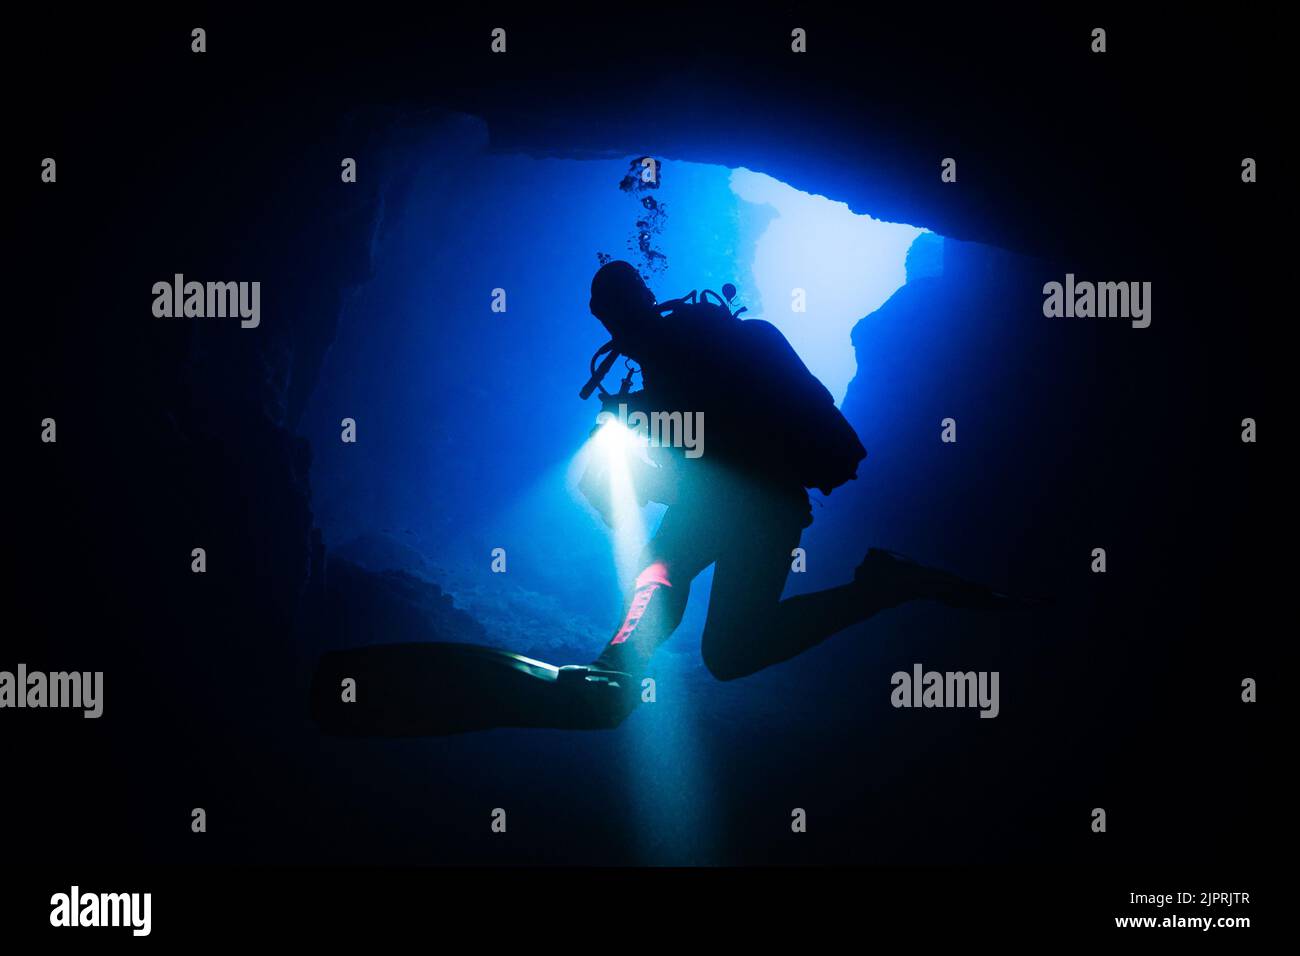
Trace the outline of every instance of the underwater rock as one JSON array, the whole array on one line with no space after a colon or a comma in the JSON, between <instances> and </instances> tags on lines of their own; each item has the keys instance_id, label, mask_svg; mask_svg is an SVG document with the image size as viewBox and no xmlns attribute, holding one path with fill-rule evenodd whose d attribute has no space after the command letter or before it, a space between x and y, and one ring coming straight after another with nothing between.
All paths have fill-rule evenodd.
<instances>
[{"instance_id":1,"label":"underwater rock","mask_svg":"<svg viewBox=\"0 0 1300 956\"><path fill-rule=\"evenodd\" d=\"M455 607L453 599L437 585L408 572L392 569L375 572L336 556L330 556L326 566L323 605L310 618L314 619L314 642L323 647L350 647L369 644L415 641L453 641L483 644L487 639L487 630L466 612Z\"/></svg>"}]
</instances>

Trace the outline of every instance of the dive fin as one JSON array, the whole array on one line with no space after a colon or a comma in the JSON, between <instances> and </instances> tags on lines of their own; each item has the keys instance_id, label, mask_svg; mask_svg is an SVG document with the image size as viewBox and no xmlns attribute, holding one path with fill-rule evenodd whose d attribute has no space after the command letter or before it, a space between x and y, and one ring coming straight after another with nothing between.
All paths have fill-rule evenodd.
<instances>
[{"instance_id":1,"label":"dive fin","mask_svg":"<svg viewBox=\"0 0 1300 956\"><path fill-rule=\"evenodd\" d=\"M460 643L425 642L376 645L326 653L320 661L311 688L311 715L325 734L352 736L439 736L502 727L605 729L619 725L639 701L631 675L583 665L560 667L490 647ZM355 680L354 694L344 695L344 680Z\"/></svg>"}]
</instances>

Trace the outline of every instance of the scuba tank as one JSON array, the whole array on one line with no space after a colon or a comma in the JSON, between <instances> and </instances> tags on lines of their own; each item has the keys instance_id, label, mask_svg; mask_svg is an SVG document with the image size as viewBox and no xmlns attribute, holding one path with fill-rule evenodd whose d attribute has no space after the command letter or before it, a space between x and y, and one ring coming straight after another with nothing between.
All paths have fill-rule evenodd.
<instances>
[{"instance_id":1,"label":"scuba tank","mask_svg":"<svg viewBox=\"0 0 1300 956\"><path fill-rule=\"evenodd\" d=\"M685 296L658 304L656 308L663 314L672 315L684 314L691 318L697 318L703 321L736 319L748 309L743 307L732 312L731 305L737 294L735 286L727 282L723 287L721 295L709 288L698 292L693 290Z\"/></svg>"}]
</instances>

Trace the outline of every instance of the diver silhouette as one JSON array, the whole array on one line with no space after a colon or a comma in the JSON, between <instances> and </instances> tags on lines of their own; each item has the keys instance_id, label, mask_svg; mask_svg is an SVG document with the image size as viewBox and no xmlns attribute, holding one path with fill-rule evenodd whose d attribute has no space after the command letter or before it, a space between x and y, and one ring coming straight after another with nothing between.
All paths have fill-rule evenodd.
<instances>
[{"instance_id":1,"label":"diver silhouette","mask_svg":"<svg viewBox=\"0 0 1300 956\"><path fill-rule=\"evenodd\" d=\"M592 281L590 310L612 336L593 358L593 377L581 394L587 397L620 354L640 367L643 389L629 392L630 373L617 395L600 390L606 411L623 404L623 413L699 415L706 428L703 453L693 459L679 448L656 446L650 466L638 461L633 478L640 499L668 504L660 525L644 551L621 624L591 667L604 671L635 673L680 624L693 579L712 563L716 569L700 651L706 667L719 680L737 679L798 655L853 624L907 601L928 599L963 608L1023 607L1025 602L885 550L870 548L848 584L781 600L795 549L812 518L808 487L827 492L853 477L866 451L826 390L775 327L761 320L738 318L715 292L660 304L632 264L616 260L600 267ZM584 493L610 523L609 502L601 497L602 477L590 469L581 482Z\"/></svg>"},{"instance_id":2,"label":"diver silhouette","mask_svg":"<svg viewBox=\"0 0 1300 956\"><path fill-rule=\"evenodd\" d=\"M701 648L705 666L720 680L736 679L796 656L855 623L905 602L928 599L963 608L1023 608L1034 605L883 550L871 548L847 584L782 600L794 550L813 518L807 488L828 492L854 478L866 451L826 390L773 325L732 312L730 287L660 303L630 263L615 261L602 266L592 283L590 308L612 336L592 357L592 374L580 396L600 391L603 411L627 416L703 422L692 442L652 442L646 454L592 455L580 489L611 525L617 524L614 473L617 463L622 504L652 500L668 505L659 527L642 554L621 624L592 664L557 666L499 648L464 642L399 642L328 651L318 664L311 691L312 716L327 734L400 736L453 734L502 727L606 729L618 726L639 704L640 669L680 624L692 581L712 563L716 568ZM633 367L613 395L600 384L620 355L639 367L643 388L632 392ZM351 679L367 693L340 701L339 686Z\"/></svg>"}]
</instances>

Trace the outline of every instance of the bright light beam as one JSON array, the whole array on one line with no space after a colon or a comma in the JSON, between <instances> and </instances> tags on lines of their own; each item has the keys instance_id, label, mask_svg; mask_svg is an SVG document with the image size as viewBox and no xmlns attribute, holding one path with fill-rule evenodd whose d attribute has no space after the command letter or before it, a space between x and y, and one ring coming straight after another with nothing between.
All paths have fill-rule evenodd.
<instances>
[{"instance_id":1,"label":"bright light beam","mask_svg":"<svg viewBox=\"0 0 1300 956\"><path fill-rule=\"evenodd\" d=\"M598 430L575 459L575 465L583 469L596 469L595 480L604 483L606 487L596 489L608 495L608 511L611 522L614 556L620 582L632 582L640 569L638 564L647 539L646 524L633 482L632 465L634 458L647 461L645 450L648 446L647 437L629 429L616 419L608 419Z\"/></svg>"}]
</instances>

